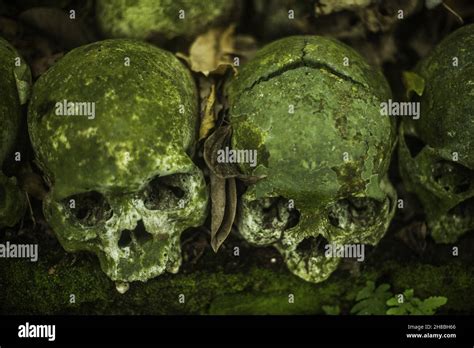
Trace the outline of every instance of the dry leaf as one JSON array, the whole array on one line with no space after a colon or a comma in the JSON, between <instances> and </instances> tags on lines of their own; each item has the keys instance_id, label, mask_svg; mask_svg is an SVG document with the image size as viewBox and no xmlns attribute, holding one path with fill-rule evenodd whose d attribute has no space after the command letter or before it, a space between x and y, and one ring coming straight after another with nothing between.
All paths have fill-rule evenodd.
<instances>
[{"instance_id":1,"label":"dry leaf","mask_svg":"<svg viewBox=\"0 0 474 348\"><path fill-rule=\"evenodd\" d=\"M226 195L226 179L218 177L211 172L210 175L211 201L211 244L214 251L218 250L214 248L215 242L215 237L223 221L225 213Z\"/></svg>"},{"instance_id":2,"label":"dry leaf","mask_svg":"<svg viewBox=\"0 0 474 348\"><path fill-rule=\"evenodd\" d=\"M237 205L237 197L236 182L234 178L224 179L218 177L211 173L211 197L212 209L211 228L211 245L214 251L217 252L219 248L230 234L236 213Z\"/></svg>"},{"instance_id":3,"label":"dry leaf","mask_svg":"<svg viewBox=\"0 0 474 348\"><path fill-rule=\"evenodd\" d=\"M217 176L224 179L239 176L240 174L237 167L233 164L229 163L220 163L217 161L218 155L217 156L218 151L222 149L229 144L232 131L229 125L217 128L206 140L204 144L204 159L207 165L211 171Z\"/></svg>"},{"instance_id":4,"label":"dry leaf","mask_svg":"<svg viewBox=\"0 0 474 348\"><path fill-rule=\"evenodd\" d=\"M218 177L211 172L210 175L211 199L212 218L211 225L211 236L213 236L218 229L222 223L224 217L225 205L225 198L226 194L225 179Z\"/></svg>"},{"instance_id":5,"label":"dry leaf","mask_svg":"<svg viewBox=\"0 0 474 348\"><path fill-rule=\"evenodd\" d=\"M207 166L214 175L224 179L233 178L237 178L248 185L253 184L265 177L266 176L253 176L240 173L238 166L233 163L220 163L217 161L218 155L218 151L225 148L225 146L229 146L232 131L231 126L227 125L228 126L222 126L216 129L206 140L204 144L204 151L203 156Z\"/></svg>"},{"instance_id":6,"label":"dry leaf","mask_svg":"<svg viewBox=\"0 0 474 348\"><path fill-rule=\"evenodd\" d=\"M236 178L248 184L253 184L263 177L249 176L240 173L238 168L235 164L225 163L219 163L217 160L217 152L224 147L229 145L231 135L232 131L230 126L220 126L206 140L204 144L204 158L207 165L210 170L211 202L212 204L211 209L212 213L211 220L211 245L215 253L230 233L235 218L237 206L237 199Z\"/></svg>"},{"instance_id":7,"label":"dry leaf","mask_svg":"<svg viewBox=\"0 0 474 348\"><path fill-rule=\"evenodd\" d=\"M216 116L215 112L216 94L215 84L212 84L209 94L205 102L205 106L201 123L199 135L199 140L206 138L215 125Z\"/></svg>"},{"instance_id":8,"label":"dry leaf","mask_svg":"<svg viewBox=\"0 0 474 348\"><path fill-rule=\"evenodd\" d=\"M233 69L236 74L237 72L236 68L233 63L233 59L232 55L235 50L234 48L235 42L234 38L235 24L234 24L225 29L221 28L211 29L207 32L197 37L190 48L190 53L189 57L181 53L177 53L177 56L185 60L193 71L202 73L206 76L208 76L212 73L221 75L225 73L229 67Z\"/></svg>"},{"instance_id":9,"label":"dry leaf","mask_svg":"<svg viewBox=\"0 0 474 348\"><path fill-rule=\"evenodd\" d=\"M20 168L18 175L19 185L28 195L33 197L39 200L43 200L47 193L48 192L42 177L34 172L29 164Z\"/></svg>"}]
</instances>

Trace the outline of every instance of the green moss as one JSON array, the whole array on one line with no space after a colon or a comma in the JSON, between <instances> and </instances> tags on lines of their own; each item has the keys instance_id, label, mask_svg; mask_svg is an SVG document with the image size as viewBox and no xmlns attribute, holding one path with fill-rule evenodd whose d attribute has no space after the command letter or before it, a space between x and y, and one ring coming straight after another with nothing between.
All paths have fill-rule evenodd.
<instances>
[{"instance_id":1,"label":"green moss","mask_svg":"<svg viewBox=\"0 0 474 348\"><path fill-rule=\"evenodd\" d=\"M0 281L3 290L0 296L0 306L5 312L13 314L49 314L72 313L121 314L299 314L322 313L322 305L329 303L343 303L347 306L354 297L357 281L352 284L342 277L317 286L303 281L292 275L284 269L273 270L252 266L249 270L232 273L228 273L221 270L209 271L196 271L190 274L164 275L144 283L132 283L128 292L121 296L115 289L114 284L100 270L96 260L80 254L74 263L72 256L66 256L56 259L44 260L34 265L27 261L8 260L0 273ZM288 303L290 293L294 295L294 304ZM75 294L75 303L69 303L71 294ZM180 303L180 295L184 295L184 303ZM54 274L49 270L54 268Z\"/></svg>"},{"instance_id":2,"label":"green moss","mask_svg":"<svg viewBox=\"0 0 474 348\"><path fill-rule=\"evenodd\" d=\"M464 26L450 34L437 45L430 54L418 64L417 73L424 79L425 87L420 100L420 119L403 119L400 129L399 162L400 172L406 188L417 195L423 206L428 226L434 240L439 243L454 243L465 233L474 229L474 220L472 211L474 195L473 177L474 167L474 144L472 137L474 126L472 119L474 112L474 66L472 62L474 58L474 24ZM414 140L424 146L414 153Z\"/></svg>"},{"instance_id":3,"label":"green moss","mask_svg":"<svg viewBox=\"0 0 474 348\"><path fill-rule=\"evenodd\" d=\"M448 303L439 311L446 312L457 313L472 310L474 305L474 294L472 290L474 287L474 267L467 267L459 262L452 262L452 263L438 266L423 264L412 264L405 266L398 265L396 270L391 277L391 282L394 288L393 291L401 292L405 289L413 288L418 298L426 298L430 296L443 296L448 298Z\"/></svg>"},{"instance_id":4,"label":"green moss","mask_svg":"<svg viewBox=\"0 0 474 348\"><path fill-rule=\"evenodd\" d=\"M2 126L0 130L0 165L2 165L8 151L10 150L18 130L20 121L20 103L16 86L14 71L15 58L19 56L15 49L6 41L0 37L0 90L2 91L2 95L0 99L0 119Z\"/></svg>"},{"instance_id":5,"label":"green moss","mask_svg":"<svg viewBox=\"0 0 474 348\"><path fill-rule=\"evenodd\" d=\"M7 226L14 226L20 219L23 215L26 209L26 201L24 193L19 189L15 178L9 178L2 173L2 167L9 153L13 150L13 146L18 134L21 120L21 104L25 102L29 92L30 72L29 67L21 59L17 50L1 37L0 39L0 134L0 227ZM17 61L22 64L16 66ZM25 78L26 82L18 78Z\"/></svg>"},{"instance_id":6,"label":"green moss","mask_svg":"<svg viewBox=\"0 0 474 348\"><path fill-rule=\"evenodd\" d=\"M34 87L28 114L29 133L39 161L49 180L55 184L53 193L57 199L87 191L93 187L126 183L128 190L132 187L141 187L147 176L156 169L156 161L151 159L159 154L164 156L179 152L192 151L196 135L192 131L198 127L197 94L195 84L191 74L177 58L168 52L144 43L132 40L106 40L77 48L70 52L39 78ZM80 102L94 103L95 113L93 118L82 116L69 117L57 115L57 103ZM175 162L190 160L176 156ZM129 158L123 163L125 154ZM169 163L179 165L183 163Z\"/></svg>"},{"instance_id":7,"label":"green moss","mask_svg":"<svg viewBox=\"0 0 474 348\"><path fill-rule=\"evenodd\" d=\"M348 314L354 305L357 293L370 281L390 284L392 293L400 293L407 289L414 289L416 296L423 299L432 296L444 296L449 300L438 313L471 313L474 309L474 294L470 290L474 288L474 267L471 259L450 260L439 265L422 263L416 259L408 257L397 258L392 255L401 255L405 249L394 243L384 243L367 260L358 276L339 270L333 273L328 280L318 284L308 283L291 274L280 260L273 264L263 264L269 252L275 252L269 248L247 248L231 238L228 245L239 245L242 255L237 262L233 254L224 248L217 257L209 248L196 264L185 263L181 272L175 275L166 274L148 281L131 283L129 291L122 295L117 292L114 283L102 272L95 256L81 253L73 255L65 253L52 238L46 238L52 245L39 242L40 259L37 263L21 260L3 260L0 270L0 307L2 313L17 314L189 314L324 314L323 305L340 306L342 314ZM75 295L76 304L69 303L71 293ZM290 293L294 295L294 303L288 303ZM179 303L181 293L186 297L184 303Z\"/></svg>"},{"instance_id":8,"label":"green moss","mask_svg":"<svg viewBox=\"0 0 474 348\"><path fill-rule=\"evenodd\" d=\"M139 282L130 283L130 290L121 296L115 289L115 284L101 271L96 257L85 254L66 254L57 245L53 247L40 244L41 257L39 262L33 263L23 260L5 260L0 271L0 307L5 313L20 314L100 313L115 314L185 314L232 313L237 314L252 313L320 313L322 304L340 301L348 304L353 295L348 295L347 277L342 276L320 286L304 282L287 271L282 264L271 268L257 266L253 260L229 270L226 266L232 258L216 260L212 252L208 251L195 269L184 271L176 275L163 275L145 283ZM233 307L232 302L240 298L246 299L240 307ZM295 303L290 305L287 298L290 293L295 295ZM75 295L75 304L69 303L71 294ZM180 294L185 296L185 302L180 304Z\"/></svg>"},{"instance_id":9,"label":"green moss","mask_svg":"<svg viewBox=\"0 0 474 348\"><path fill-rule=\"evenodd\" d=\"M111 38L125 38L169 40L178 37L191 38L203 32L210 27L226 24L239 13L238 1L226 0L216 0L208 2L204 7L200 0L140 0L132 2L125 0L102 0L97 2L96 15L99 27L104 35Z\"/></svg>"},{"instance_id":10,"label":"green moss","mask_svg":"<svg viewBox=\"0 0 474 348\"><path fill-rule=\"evenodd\" d=\"M421 119L411 121L415 128L418 136L426 143L435 148L445 147L459 152L459 161L470 167L474 167L474 156L471 143L473 127L468 118L474 111L474 104L473 99L474 87L472 81L474 74L474 68L472 64L474 57L474 23L463 27L453 32L438 45L434 49L419 65L417 71L425 80L425 88L421 100Z\"/></svg>"},{"instance_id":11,"label":"green moss","mask_svg":"<svg viewBox=\"0 0 474 348\"><path fill-rule=\"evenodd\" d=\"M275 274L259 271L261 272L251 272L250 277L257 279L261 282L267 285L262 289L256 286L239 293L233 294L227 294L217 298L212 303L209 310L209 314L215 314L264 315L268 314L277 315L300 314L320 314L324 313L322 306L328 303L340 303L345 304L349 303L352 298L352 294L348 294L346 281L336 277L327 282L318 285L302 282L295 277L284 274Z\"/></svg>"},{"instance_id":12,"label":"green moss","mask_svg":"<svg viewBox=\"0 0 474 348\"><path fill-rule=\"evenodd\" d=\"M94 304L93 312L98 311L106 305L111 298L110 294L114 290L112 284L98 272L97 267L87 259L81 259L74 263L72 257L65 257L57 264L43 260L34 265L28 261L20 260L9 260L5 262L0 279L2 286L2 294L0 295L3 311L10 314L58 314L68 312L74 312L90 304ZM70 302L70 295L75 295L75 303Z\"/></svg>"},{"instance_id":13,"label":"green moss","mask_svg":"<svg viewBox=\"0 0 474 348\"><path fill-rule=\"evenodd\" d=\"M234 131L232 145L234 149L266 149L262 155L259 151L259 174L266 174L267 178L256 184L259 197L277 188L279 195L295 199L299 208L310 203L312 209L326 205L337 196L350 191L352 195L363 194L373 174L383 175L387 169L395 135L390 118L380 117L380 103L390 98L390 90L381 73L368 65L360 55L349 47L335 40L316 36L295 36L273 42L258 51L255 58L242 67L237 76L225 85L230 107L229 114ZM250 168L244 164L241 169L248 172ZM344 154L351 156L344 162ZM344 64L344 59L348 59L348 64ZM299 180L295 186L295 176Z\"/></svg>"}]
</instances>

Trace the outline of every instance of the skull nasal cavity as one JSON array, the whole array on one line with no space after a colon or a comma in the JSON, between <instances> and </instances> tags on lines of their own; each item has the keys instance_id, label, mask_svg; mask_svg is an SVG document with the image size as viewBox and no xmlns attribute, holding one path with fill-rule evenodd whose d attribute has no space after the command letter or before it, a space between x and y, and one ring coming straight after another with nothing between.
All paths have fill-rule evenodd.
<instances>
[{"instance_id":1,"label":"skull nasal cavity","mask_svg":"<svg viewBox=\"0 0 474 348\"><path fill-rule=\"evenodd\" d=\"M433 168L433 177L435 181L447 191L455 194L459 194L468 191L470 188L471 182L474 178L474 171L471 170L458 163L443 160L436 163Z\"/></svg>"},{"instance_id":2,"label":"skull nasal cavity","mask_svg":"<svg viewBox=\"0 0 474 348\"><path fill-rule=\"evenodd\" d=\"M152 239L153 235L147 232L142 220L140 220L137 224L136 228L133 230L123 230L120 238L118 243L119 247L123 248L129 246L133 243L141 245Z\"/></svg>"},{"instance_id":3,"label":"skull nasal cavity","mask_svg":"<svg viewBox=\"0 0 474 348\"><path fill-rule=\"evenodd\" d=\"M404 136L405 142L412 158L416 157L423 149L426 145L420 138L411 135L405 134Z\"/></svg>"},{"instance_id":4,"label":"skull nasal cavity","mask_svg":"<svg viewBox=\"0 0 474 348\"><path fill-rule=\"evenodd\" d=\"M297 209L291 209L290 211L290 215L288 219L288 221L285 227L285 230L287 230L291 228L296 226L299 223L301 214L300 213Z\"/></svg>"},{"instance_id":5,"label":"skull nasal cavity","mask_svg":"<svg viewBox=\"0 0 474 348\"><path fill-rule=\"evenodd\" d=\"M320 235L316 237L311 236L304 239L303 240L303 241L299 243L296 250L300 253L307 254L305 253L310 253L316 251L322 252L323 254L325 246L329 243L328 242L323 236Z\"/></svg>"},{"instance_id":6,"label":"skull nasal cavity","mask_svg":"<svg viewBox=\"0 0 474 348\"><path fill-rule=\"evenodd\" d=\"M123 232L122 230L121 236L118 243L119 247L123 248L128 246L131 244L132 240L131 235L131 231L129 230L124 230Z\"/></svg>"}]
</instances>

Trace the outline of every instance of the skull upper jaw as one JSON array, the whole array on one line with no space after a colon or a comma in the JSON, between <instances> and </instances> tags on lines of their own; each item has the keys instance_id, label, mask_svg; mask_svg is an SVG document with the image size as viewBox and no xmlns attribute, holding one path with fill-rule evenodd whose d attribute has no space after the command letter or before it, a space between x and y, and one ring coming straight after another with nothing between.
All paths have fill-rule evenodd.
<instances>
[{"instance_id":1,"label":"skull upper jaw","mask_svg":"<svg viewBox=\"0 0 474 348\"><path fill-rule=\"evenodd\" d=\"M240 210L238 215L237 226L241 235L249 242L258 246L273 245L281 253L288 268L292 273L307 281L317 283L326 280L337 268L342 259L326 252L331 247L347 246L357 248L364 248L366 244L371 245L376 245L384 235L395 213L397 196L396 192L385 175L377 184L376 189L368 190L373 194L368 196L367 192L352 192L356 196L339 200L333 198L325 203L314 199L314 205L308 205L308 202L296 200L293 202L274 192L273 197L269 196L258 198L255 186L250 187L241 199ZM360 261L364 261L364 255L355 256Z\"/></svg>"},{"instance_id":2,"label":"skull upper jaw","mask_svg":"<svg viewBox=\"0 0 474 348\"><path fill-rule=\"evenodd\" d=\"M296 275L307 281L314 282L320 282L326 280L337 268L343 258L353 258L360 262L365 261L365 245L377 245L386 232L395 212L396 193L386 177L380 185L385 195L380 201L369 197L353 198L358 206L357 209L362 209L359 216L352 216L350 204L355 204L347 199L335 201L325 207L315 211L308 211L302 214L302 218L298 227L286 231L277 246L284 256L289 269ZM340 249L349 250L351 254L340 257L331 251Z\"/></svg>"},{"instance_id":3,"label":"skull upper jaw","mask_svg":"<svg viewBox=\"0 0 474 348\"><path fill-rule=\"evenodd\" d=\"M328 257L318 249L314 249L301 251L296 248L289 249L277 244L276 247L282 255L289 270L298 277L306 281L314 283L319 283L325 281L337 268L341 261L341 259Z\"/></svg>"}]
</instances>

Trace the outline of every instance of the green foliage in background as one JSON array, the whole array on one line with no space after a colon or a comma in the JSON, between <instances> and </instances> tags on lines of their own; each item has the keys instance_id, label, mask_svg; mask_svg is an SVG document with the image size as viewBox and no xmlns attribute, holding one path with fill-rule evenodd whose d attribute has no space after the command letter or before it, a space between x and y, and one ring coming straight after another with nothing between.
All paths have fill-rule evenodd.
<instances>
[{"instance_id":1,"label":"green foliage in background","mask_svg":"<svg viewBox=\"0 0 474 348\"><path fill-rule=\"evenodd\" d=\"M401 294L395 296L391 298L387 301L387 305L391 307L387 311L387 315L433 315L439 307L443 306L447 301L447 297L437 296L433 296L428 298L424 300L414 297L414 289L407 289Z\"/></svg>"},{"instance_id":2,"label":"green foliage in background","mask_svg":"<svg viewBox=\"0 0 474 348\"><path fill-rule=\"evenodd\" d=\"M390 291L390 285L386 284L381 284L376 289L374 281L367 281L366 286L360 290L357 294L356 299L357 302L351 310L351 314L364 315L382 315L386 313L386 302L392 295Z\"/></svg>"},{"instance_id":3,"label":"green foliage in background","mask_svg":"<svg viewBox=\"0 0 474 348\"><path fill-rule=\"evenodd\" d=\"M385 283L381 284L376 288L374 281L367 281L366 286L357 293L356 299L357 303L352 308L350 314L365 315L431 315L435 314L437 309L447 303L447 298L442 296L433 296L426 299L422 300L414 296L414 289L407 289L401 294L394 295L390 291L390 285ZM326 310L326 314L330 314Z\"/></svg>"}]
</instances>

